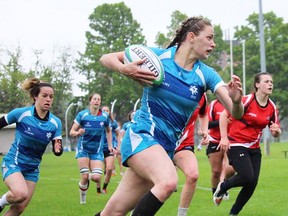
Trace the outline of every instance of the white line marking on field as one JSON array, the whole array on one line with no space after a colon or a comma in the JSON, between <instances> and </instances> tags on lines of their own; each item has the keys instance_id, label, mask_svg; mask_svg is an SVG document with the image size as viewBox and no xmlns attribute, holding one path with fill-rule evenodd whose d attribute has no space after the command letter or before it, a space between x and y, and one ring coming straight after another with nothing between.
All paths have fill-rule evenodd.
<instances>
[{"instance_id":1,"label":"white line marking on field","mask_svg":"<svg viewBox=\"0 0 288 216\"><path fill-rule=\"evenodd\" d=\"M211 191L211 188L204 187L200 186L196 186L197 189L208 191ZM53 181L58 179L59 178L44 177L40 177L40 179L50 180L54 180ZM71 178L68 180L73 181L79 181L79 179ZM113 181L111 178L111 184L112 182L118 184L119 184L119 181ZM179 185L176 187L180 188L183 188L183 185Z\"/></svg>"}]
</instances>

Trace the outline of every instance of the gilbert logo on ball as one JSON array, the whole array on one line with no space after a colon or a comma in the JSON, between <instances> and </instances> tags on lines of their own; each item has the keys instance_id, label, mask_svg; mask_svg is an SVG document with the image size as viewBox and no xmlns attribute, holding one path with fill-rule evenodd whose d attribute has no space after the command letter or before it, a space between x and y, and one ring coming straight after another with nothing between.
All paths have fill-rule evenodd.
<instances>
[{"instance_id":1,"label":"gilbert logo on ball","mask_svg":"<svg viewBox=\"0 0 288 216\"><path fill-rule=\"evenodd\" d=\"M141 69L148 70L152 72L154 72L156 78L153 82L154 85L161 85L162 82L164 78L164 69L162 63L157 55L149 48L145 46L141 45L131 45L125 49L124 60L124 64L130 63L134 61L145 59L146 59L144 63L140 65Z\"/></svg>"}]
</instances>

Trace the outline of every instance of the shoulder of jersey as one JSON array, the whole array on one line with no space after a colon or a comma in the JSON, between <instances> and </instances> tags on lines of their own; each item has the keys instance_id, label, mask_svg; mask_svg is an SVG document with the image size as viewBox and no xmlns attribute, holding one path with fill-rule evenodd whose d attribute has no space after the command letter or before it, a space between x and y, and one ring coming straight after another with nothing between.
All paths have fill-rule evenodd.
<instances>
[{"instance_id":1,"label":"shoulder of jersey","mask_svg":"<svg viewBox=\"0 0 288 216\"><path fill-rule=\"evenodd\" d=\"M124 62L125 64L130 63L137 60L146 59L146 60L140 67L145 70L148 70L155 73L156 78L153 82L154 85L161 85L162 82L164 78L164 68L158 56L149 48L145 46L141 45L130 45L125 49L124 58Z\"/></svg>"}]
</instances>

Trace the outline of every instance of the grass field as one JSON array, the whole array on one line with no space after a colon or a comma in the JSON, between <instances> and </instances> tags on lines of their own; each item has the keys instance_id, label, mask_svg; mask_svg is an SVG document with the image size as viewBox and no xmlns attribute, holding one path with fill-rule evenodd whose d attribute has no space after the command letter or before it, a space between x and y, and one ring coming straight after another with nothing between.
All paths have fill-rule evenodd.
<instances>
[{"instance_id":1,"label":"grass field","mask_svg":"<svg viewBox=\"0 0 288 216\"><path fill-rule=\"evenodd\" d=\"M108 195L97 195L95 184L91 184L87 196L87 202L84 206L79 204L79 193L78 189L79 173L76 160L74 157L75 152L66 152L60 157L56 157L52 154L45 154L42 162L40 179L38 183L32 200L23 215L28 216L59 216L90 216L94 215L97 211L102 209L119 182L122 176L118 175L113 177L108 187ZM240 215L247 216L288 216L288 208L287 204L288 198L288 158L284 158L283 150L288 150L288 143L272 143L270 150L270 156L265 156L263 152L262 166L259 183L253 196L245 206ZM212 202L212 194L210 190L210 167L204 150L197 153L200 175L195 195L191 206L187 215L200 216L206 216L210 215L217 216L223 216L228 215L230 209L236 197L239 188L229 190L230 196L230 200L222 202L218 208ZM160 210L157 215L162 216L176 216L179 199L184 179L182 173L179 171L179 180L178 191L173 194ZM7 189L3 182L0 185L0 194L3 194Z\"/></svg>"}]
</instances>

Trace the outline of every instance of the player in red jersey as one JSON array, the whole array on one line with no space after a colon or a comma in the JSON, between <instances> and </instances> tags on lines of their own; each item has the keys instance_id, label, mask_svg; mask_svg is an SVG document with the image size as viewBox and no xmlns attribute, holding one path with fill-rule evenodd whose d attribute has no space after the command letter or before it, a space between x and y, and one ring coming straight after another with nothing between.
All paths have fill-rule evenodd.
<instances>
[{"instance_id":1,"label":"player in red jersey","mask_svg":"<svg viewBox=\"0 0 288 216\"><path fill-rule=\"evenodd\" d=\"M273 137L277 137L281 135L281 131L278 116L278 111L274 103L269 97L272 93L273 87L273 82L271 74L264 72L255 75L254 82L255 93L243 97L242 101L244 104L244 114L241 119L237 120L233 119L230 125L229 131L227 134L227 120L230 114L225 111L222 112L220 118L220 128L221 136L220 149L228 152L229 163L235 168L236 174L232 177L223 182L219 183L213 198L215 205L220 205L224 193L231 188L241 186L242 188L239 193L235 202L230 211L230 215L238 215L238 214L254 193L258 180L260 171L261 157L260 141L263 129L268 126Z\"/></svg>"},{"instance_id":2,"label":"player in red jersey","mask_svg":"<svg viewBox=\"0 0 288 216\"><path fill-rule=\"evenodd\" d=\"M207 157L208 157L211 168L211 177L212 195L215 193L218 183L228 177L231 177L234 173L233 169L228 163L227 155L224 151L220 151L218 148L219 143L221 139L220 131L219 126L219 121L220 115L225 108L217 98L210 103L208 107L209 129L208 134L209 132L209 145L207 146L206 153ZM227 191L224 196L224 199L229 199L229 195Z\"/></svg>"},{"instance_id":3,"label":"player in red jersey","mask_svg":"<svg viewBox=\"0 0 288 216\"><path fill-rule=\"evenodd\" d=\"M198 177L198 166L196 157L194 153L194 137L195 125L199 114L199 119L200 129L201 133L199 135L203 136L201 143L203 145L208 145L208 126L207 105L207 101L206 94L204 94L201 99L198 106L195 110L193 114L190 118L186 127L182 135L177 144L178 144L176 148L175 153L173 160L175 164L185 175L185 182L181 193L180 202L178 209L178 216L186 216L186 215L194 194Z\"/></svg>"}]
</instances>

